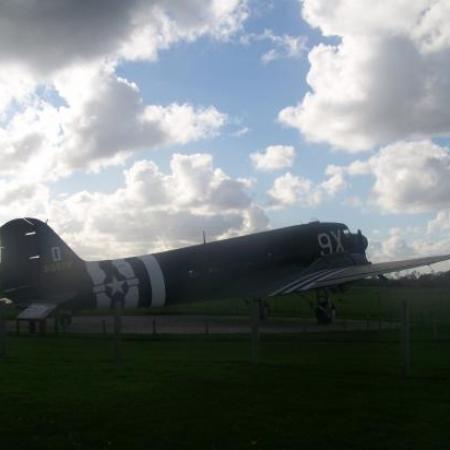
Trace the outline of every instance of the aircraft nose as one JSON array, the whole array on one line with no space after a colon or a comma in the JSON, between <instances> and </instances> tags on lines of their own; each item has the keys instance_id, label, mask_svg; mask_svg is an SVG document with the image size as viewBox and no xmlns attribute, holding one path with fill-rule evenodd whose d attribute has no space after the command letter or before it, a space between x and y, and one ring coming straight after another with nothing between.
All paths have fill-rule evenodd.
<instances>
[{"instance_id":1,"label":"aircraft nose","mask_svg":"<svg viewBox=\"0 0 450 450\"><path fill-rule=\"evenodd\" d=\"M358 230L358 234L359 242L363 251L367 251L366 250L368 246L368 239L362 234L361 230Z\"/></svg>"},{"instance_id":2,"label":"aircraft nose","mask_svg":"<svg viewBox=\"0 0 450 450\"><path fill-rule=\"evenodd\" d=\"M361 238L362 244L364 251L366 251L368 247L368 241L367 236L366 238L363 234L362 236L362 240Z\"/></svg>"}]
</instances>

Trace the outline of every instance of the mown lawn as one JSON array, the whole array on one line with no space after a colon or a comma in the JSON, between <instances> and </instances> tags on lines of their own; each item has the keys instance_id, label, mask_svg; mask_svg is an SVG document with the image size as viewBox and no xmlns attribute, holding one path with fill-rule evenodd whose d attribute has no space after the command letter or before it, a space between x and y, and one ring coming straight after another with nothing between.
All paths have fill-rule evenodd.
<instances>
[{"instance_id":1,"label":"mown lawn","mask_svg":"<svg viewBox=\"0 0 450 450\"><path fill-rule=\"evenodd\" d=\"M376 288L355 285L343 293L336 294L332 297L337 309L338 318L354 320L399 320L400 314L400 306L403 299L408 299L410 306L411 321L429 325L435 321L450 324L450 290L446 288L433 288L429 287L413 288L395 287L389 286ZM202 302L186 304L170 305L160 308L126 310L125 314L131 315L144 314L187 314L249 316L249 303L242 299L228 299L220 301ZM313 318L314 292L306 295L298 296L293 295L266 299L270 306L270 315L277 317L294 317ZM89 315L97 314L101 315L110 314L111 310L89 310L80 313ZM10 319L14 319L18 312L12 307L2 313ZM75 314L80 314L79 310Z\"/></svg>"},{"instance_id":2,"label":"mown lawn","mask_svg":"<svg viewBox=\"0 0 450 450\"><path fill-rule=\"evenodd\" d=\"M109 338L53 336L45 337L9 337L7 358L0 362L0 430L1 448L48 449L300 449L447 449L450 435L450 341L433 342L427 330L413 333L412 354L412 377L406 380L400 377L398 332L342 333L316 335L265 337L260 345L259 365L250 363L250 342L242 337L127 338L123 343L124 363L117 368L112 361L112 345Z\"/></svg>"},{"instance_id":3,"label":"mown lawn","mask_svg":"<svg viewBox=\"0 0 450 450\"><path fill-rule=\"evenodd\" d=\"M399 320L401 303L405 299L409 300L411 321L421 323L430 323L434 321L450 323L450 290L446 288L437 288L425 287L415 288L386 286L378 288L358 286L351 286L345 293L333 294L332 298L337 308L338 318L354 319L389 320ZM203 302L187 304L171 305L162 308L133 311L129 314L195 314L218 315L249 315L249 303L241 299L228 299L221 301ZM306 295L298 296L293 295L268 299L271 315L290 317L295 316L313 318L314 292Z\"/></svg>"}]
</instances>

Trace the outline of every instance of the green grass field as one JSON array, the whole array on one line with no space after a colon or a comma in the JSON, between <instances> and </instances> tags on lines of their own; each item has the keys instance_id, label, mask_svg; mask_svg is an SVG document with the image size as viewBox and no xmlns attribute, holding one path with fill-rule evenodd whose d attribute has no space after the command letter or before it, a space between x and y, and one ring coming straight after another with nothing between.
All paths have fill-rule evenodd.
<instances>
[{"instance_id":1,"label":"green grass field","mask_svg":"<svg viewBox=\"0 0 450 450\"><path fill-rule=\"evenodd\" d=\"M412 377L405 380L400 377L398 332L342 333L264 338L260 345L259 365L250 363L250 342L244 337L204 337L149 339L128 337L123 343L124 363L116 368L112 360L112 344L109 338L53 336L49 337L9 337L7 358L0 362L0 436L2 449L208 449L447 449L450 435L450 340L433 342L429 330L416 329L413 334L412 351Z\"/></svg>"},{"instance_id":2,"label":"green grass field","mask_svg":"<svg viewBox=\"0 0 450 450\"><path fill-rule=\"evenodd\" d=\"M398 320L400 312L400 304L403 299L409 299L411 320L415 322L428 322L436 320L450 323L450 290L446 288L436 288L424 287L420 288L386 287L377 288L369 287L354 286L344 293L333 295L333 300L337 306L338 317L347 319ZM171 305L161 308L127 310L124 314L193 314L216 315L249 315L249 306L243 299L228 299L221 301L203 302L187 304ZM270 311L272 316L287 317L314 317L312 306L314 302L314 294L279 297L269 299ZM109 314L111 311L97 310L84 311L84 314ZM13 319L18 312L11 308L6 313L8 318Z\"/></svg>"},{"instance_id":3,"label":"green grass field","mask_svg":"<svg viewBox=\"0 0 450 450\"><path fill-rule=\"evenodd\" d=\"M124 361L121 367L114 366L111 337L39 336L8 337L6 358L0 361L0 430L1 448L48 449L300 449L447 449L450 434L450 295L445 289L425 288L419 289L355 287L336 299L340 317L351 319L398 320L401 300L409 299L412 324L412 359L411 378L401 378L399 331L304 334L296 336L264 336L259 347L259 364L252 364L250 338L243 336L126 337L122 345ZM159 313L248 315L248 306L241 300L168 307ZM313 317L309 302L314 298L283 297L270 300L272 315Z\"/></svg>"},{"instance_id":4,"label":"green grass field","mask_svg":"<svg viewBox=\"0 0 450 450\"><path fill-rule=\"evenodd\" d=\"M378 288L354 286L344 293L334 295L333 299L337 307L339 316L351 319L364 319L368 318L387 320L397 320L399 316L400 304L403 299L408 299L410 303L410 313L413 321L426 321L434 319L450 322L450 290L445 288L431 288L427 287L419 288L387 287ZM177 314L205 314L248 315L248 306L244 300L236 299L229 300L169 306L158 310L147 310L146 313ZM290 316L313 317L313 311L311 305L314 301L314 294L300 296L288 296L269 299L271 314L275 316Z\"/></svg>"}]
</instances>

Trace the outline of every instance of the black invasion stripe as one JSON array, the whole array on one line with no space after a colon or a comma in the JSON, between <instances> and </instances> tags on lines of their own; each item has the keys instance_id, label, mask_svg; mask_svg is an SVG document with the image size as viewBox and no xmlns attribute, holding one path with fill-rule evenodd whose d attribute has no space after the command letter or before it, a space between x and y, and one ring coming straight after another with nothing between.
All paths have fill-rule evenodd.
<instances>
[{"instance_id":1,"label":"black invasion stripe","mask_svg":"<svg viewBox=\"0 0 450 450\"><path fill-rule=\"evenodd\" d=\"M78 269L75 273L75 275L79 280L79 299L74 301L74 309L96 309L97 305L96 297L93 291L93 283L87 269L87 264L85 261L80 268L80 275L78 275Z\"/></svg>"},{"instance_id":2,"label":"black invasion stripe","mask_svg":"<svg viewBox=\"0 0 450 450\"><path fill-rule=\"evenodd\" d=\"M138 286L139 290L139 296L138 307L150 307L152 302L152 292L151 285L147 271L144 264L140 259L135 257L125 259L130 264L135 275L139 282Z\"/></svg>"}]
</instances>

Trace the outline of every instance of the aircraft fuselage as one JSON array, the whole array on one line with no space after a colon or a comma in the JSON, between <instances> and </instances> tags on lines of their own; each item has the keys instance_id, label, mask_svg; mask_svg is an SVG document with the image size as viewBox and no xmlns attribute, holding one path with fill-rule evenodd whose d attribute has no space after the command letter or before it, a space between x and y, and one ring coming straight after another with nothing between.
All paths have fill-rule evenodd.
<instances>
[{"instance_id":1,"label":"aircraft fuselage","mask_svg":"<svg viewBox=\"0 0 450 450\"><path fill-rule=\"evenodd\" d=\"M349 260L354 264L366 262L365 251L368 240L360 233L352 234L344 224L315 222L187 247L153 254L114 260L84 261L75 254L48 225L36 219L15 219L0 228L1 241L0 283L3 293L16 303L25 304L35 302L65 302L73 309L110 308L115 301L120 302L125 308L154 307L177 303L237 297L243 298L263 297L278 286L280 282L314 264L348 264Z\"/></svg>"}]
</instances>

